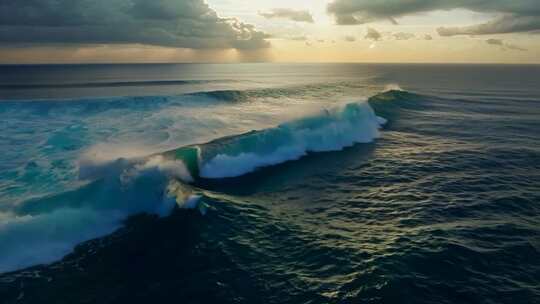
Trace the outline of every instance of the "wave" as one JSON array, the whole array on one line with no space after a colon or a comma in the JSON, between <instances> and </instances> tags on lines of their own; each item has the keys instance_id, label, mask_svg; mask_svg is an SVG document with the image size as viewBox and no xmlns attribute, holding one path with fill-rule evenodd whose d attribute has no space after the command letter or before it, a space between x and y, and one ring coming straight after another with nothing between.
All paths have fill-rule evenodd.
<instances>
[{"instance_id":1,"label":"wave","mask_svg":"<svg viewBox=\"0 0 540 304\"><path fill-rule=\"evenodd\" d=\"M379 136L379 129L387 120L377 117L367 102L358 102L331 109L326 109L317 115L306 117L285 123L277 127L219 139L209 143L177 149L163 154L166 158L180 160L185 163L191 174L195 178L214 179L236 177L252 172L262 167L276 165L284 162L298 159L310 152L317 152L338 151L358 143L369 143Z\"/></svg>"}]
</instances>

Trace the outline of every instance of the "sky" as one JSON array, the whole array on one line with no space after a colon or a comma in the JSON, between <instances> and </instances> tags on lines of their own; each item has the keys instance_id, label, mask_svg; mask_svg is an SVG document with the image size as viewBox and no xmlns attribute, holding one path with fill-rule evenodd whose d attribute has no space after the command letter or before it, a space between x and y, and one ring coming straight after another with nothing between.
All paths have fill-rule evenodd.
<instances>
[{"instance_id":1,"label":"sky","mask_svg":"<svg viewBox=\"0 0 540 304\"><path fill-rule=\"evenodd\" d=\"M492 63L540 63L540 6L537 0L315 0L98 0L0 0L0 63L175 62L385 62Z\"/></svg>"}]
</instances>

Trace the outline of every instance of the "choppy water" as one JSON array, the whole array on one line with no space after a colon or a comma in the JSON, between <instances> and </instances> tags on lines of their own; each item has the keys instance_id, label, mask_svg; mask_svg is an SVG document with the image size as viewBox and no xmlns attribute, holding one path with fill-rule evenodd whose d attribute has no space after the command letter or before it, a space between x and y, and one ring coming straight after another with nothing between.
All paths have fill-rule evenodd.
<instances>
[{"instance_id":1,"label":"choppy water","mask_svg":"<svg viewBox=\"0 0 540 304\"><path fill-rule=\"evenodd\" d=\"M287 65L244 65L0 66L0 259L0 297L5 303L418 303L540 303L540 66L397 65L357 65L353 64Z\"/></svg>"}]
</instances>

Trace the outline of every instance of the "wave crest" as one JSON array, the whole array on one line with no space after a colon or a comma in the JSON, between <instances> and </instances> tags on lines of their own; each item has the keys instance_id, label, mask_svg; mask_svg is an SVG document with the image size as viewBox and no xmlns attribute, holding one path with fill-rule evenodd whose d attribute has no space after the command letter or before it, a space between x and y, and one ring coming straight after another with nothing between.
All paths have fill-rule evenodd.
<instances>
[{"instance_id":1,"label":"wave crest","mask_svg":"<svg viewBox=\"0 0 540 304\"><path fill-rule=\"evenodd\" d=\"M326 109L317 115L306 117L285 123L277 127L216 140L206 144L199 145L200 155L195 159L187 159L185 155L186 148L181 148L164 154L182 160L187 168L197 167L197 172L191 168L191 176L203 178L214 179L236 177L252 172L262 167L276 165L284 162L298 159L310 152L318 152L337 151L358 143L369 143L379 136L379 129L387 120L376 116L374 112L366 102L358 102L331 109Z\"/></svg>"}]
</instances>

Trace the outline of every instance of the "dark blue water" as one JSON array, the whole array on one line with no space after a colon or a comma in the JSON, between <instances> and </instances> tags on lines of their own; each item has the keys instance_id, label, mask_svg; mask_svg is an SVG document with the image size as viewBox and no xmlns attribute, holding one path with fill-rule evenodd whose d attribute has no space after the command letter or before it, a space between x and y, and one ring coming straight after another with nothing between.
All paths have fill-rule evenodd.
<instances>
[{"instance_id":1,"label":"dark blue water","mask_svg":"<svg viewBox=\"0 0 540 304\"><path fill-rule=\"evenodd\" d=\"M253 65L1 66L0 95L0 265L0 298L2 303L492 303L540 303L540 67L496 65Z\"/></svg>"}]
</instances>

